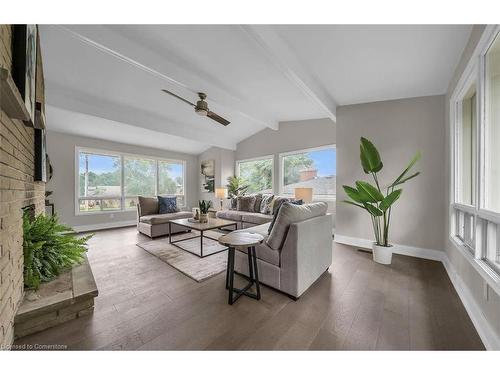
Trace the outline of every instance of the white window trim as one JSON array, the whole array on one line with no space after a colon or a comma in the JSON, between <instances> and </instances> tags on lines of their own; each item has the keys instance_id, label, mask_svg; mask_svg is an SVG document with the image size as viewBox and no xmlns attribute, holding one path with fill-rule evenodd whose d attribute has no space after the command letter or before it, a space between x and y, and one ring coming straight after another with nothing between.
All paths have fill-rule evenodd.
<instances>
[{"instance_id":1,"label":"white window trim","mask_svg":"<svg viewBox=\"0 0 500 375\"><path fill-rule=\"evenodd\" d=\"M332 148L336 150L336 144L330 144L332 145L327 145L316 147L279 153L278 158L279 156L279 174L278 172L279 190L278 188L279 195L291 197L293 194L284 193L284 186L283 182L284 174L284 167L283 158L289 155L304 153L308 152L319 151ZM336 201L336 194L332 195L317 195L313 194L313 201Z\"/></svg>"},{"instance_id":2,"label":"white window trim","mask_svg":"<svg viewBox=\"0 0 500 375\"><path fill-rule=\"evenodd\" d=\"M236 160L235 163L235 173L236 177L240 177L240 163L250 162L254 161L265 160L271 160L271 165L272 175L271 173L272 181L272 185L271 189L274 193L275 181L275 164L274 155L266 155L264 156L260 156L251 158Z\"/></svg>"},{"instance_id":3,"label":"white window trim","mask_svg":"<svg viewBox=\"0 0 500 375\"><path fill-rule=\"evenodd\" d=\"M124 195L124 160L126 157L133 158L154 160L156 169L155 178L155 195L157 195L159 189L158 168L158 161L182 164L183 168L183 188L184 206L179 208L185 208L187 204L186 177L186 161L179 159L164 158L148 155L128 153L77 146L75 146L74 181L74 202L75 216L97 215L118 213L125 212L130 212L134 209L124 207L125 199L135 196ZM85 152L107 156L119 157L121 165L121 196L111 197L87 197L94 199L120 199L120 209L92 212L81 212L79 209L79 199L83 198L79 196L79 152Z\"/></svg>"},{"instance_id":4,"label":"white window trim","mask_svg":"<svg viewBox=\"0 0 500 375\"><path fill-rule=\"evenodd\" d=\"M483 249L484 235L483 231L478 229L479 225L478 220L485 220L500 224L500 213L490 211L484 208L485 200L485 113L484 97L486 79L484 70L485 64L485 55L496 37L500 31L500 25L487 25L461 77L458 82L449 102L450 157L449 216L450 220L449 231L449 239L451 243L465 258L481 276L500 295L500 271L484 259ZM476 149L476 185L475 205L465 205L458 202L458 187L460 179L460 168L456 153L460 138L460 111L459 102L475 80L476 84L477 110L477 126L476 133L478 145ZM475 224L474 248L471 253L470 248L457 236L456 209L473 216Z\"/></svg>"}]
</instances>

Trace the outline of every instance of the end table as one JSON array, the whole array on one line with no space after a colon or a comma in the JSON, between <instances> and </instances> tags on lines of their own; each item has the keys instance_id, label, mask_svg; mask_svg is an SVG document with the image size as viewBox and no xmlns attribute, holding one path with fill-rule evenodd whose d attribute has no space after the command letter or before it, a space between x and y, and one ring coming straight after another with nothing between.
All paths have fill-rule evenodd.
<instances>
[{"instance_id":1,"label":"end table","mask_svg":"<svg viewBox=\"0 0 500 375\"><path fill-rule=\"evenodd\" d=\"M257 261L255 245L262 243L265 238L261 235L256 233L242 232L234 232L221 236L218 241L221 244L228 247L228 261L226 273L226 288L229 291L228 302L231 306L242 294L252 298L259 300L261 296L260 291L260 286L259 282ZM235 248L246 249L248 258L249 276L249 283L244 287L242 289L234 288L234 266ZM256 292L255 294L248 291L255 282Z\"/></svg>"}]
</instances>

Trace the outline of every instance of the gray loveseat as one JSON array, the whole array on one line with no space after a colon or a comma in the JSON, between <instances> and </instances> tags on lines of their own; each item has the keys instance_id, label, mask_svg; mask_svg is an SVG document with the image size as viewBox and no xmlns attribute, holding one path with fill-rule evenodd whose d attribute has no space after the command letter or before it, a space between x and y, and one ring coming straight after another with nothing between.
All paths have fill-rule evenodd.
<instances>
[{"instance_id":1,"label":"gray loveseat","mask_svg":"<svg viewBox=\"0 0 500 375\"><path fill-rule=\"evenodd\" d=\"M137 213L137 227L138 231L152 238L169 234L169 221L175 219L188 218L192 217L192 212L186 211L182 211L165 214L159 214L159 208L158 199L155 197L146 197L138 196ZM186 228L172 223L172 233L186 232Z\"/></svg>"},{"instance_id":2,"label":"gray loveseat","mask_svg":"<svg viewBox=\"0 0 500 375\"><path fill-rule=\"evenodd\" d=\"M258 225L248 229L241 229L241 231L252 232L262 234L265 238L264 242L256 247L256 253L258 260L259 279L262 283L281 291L294 298L298 298L303 293L329 268L332 262L332 216L326 213L327 209L327 204L323 202L301 205L296 205L284 203L279 212L275 223L269 235L268 233L269 223ZM248 276L248 260L245 251L236 251L235 258L235 271Z\"/></svg>"}]
</instances>

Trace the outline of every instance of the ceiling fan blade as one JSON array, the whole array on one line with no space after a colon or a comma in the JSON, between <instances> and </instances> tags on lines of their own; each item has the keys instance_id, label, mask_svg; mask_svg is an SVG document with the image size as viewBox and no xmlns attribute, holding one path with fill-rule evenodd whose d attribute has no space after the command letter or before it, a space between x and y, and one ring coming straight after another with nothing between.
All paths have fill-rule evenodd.
<instances>
[{"instance_id":1,"label":"ceiling fan blade","mask_svg":"<svg viewBox=\"0 0 500 375\"><path fill-rule=\"evenodd\" d=\"M194 107L197 106L193 103L192 103L185 99L165 89L162 89L162 91L177 98L182 101Z\"/></svg>"},{"instance_id":2,"label":"ceiling fan blade","mask_svg":"<svg viewBox=\"0 0 500 375\"><path fill-rule=\"evenodd\" d=\"M213 112L209 111L208 110L207 117L208 117L215 121L216 121L225 126L227 126L231 122L225 119Z\"/></svg>"}]
</instances>

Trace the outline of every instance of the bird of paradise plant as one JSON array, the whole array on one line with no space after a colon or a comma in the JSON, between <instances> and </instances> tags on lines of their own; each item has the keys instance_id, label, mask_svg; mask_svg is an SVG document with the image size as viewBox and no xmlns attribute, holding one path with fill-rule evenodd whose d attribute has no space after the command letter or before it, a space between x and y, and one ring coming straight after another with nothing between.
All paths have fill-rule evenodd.
<instances>
[{"instance_id":1,"label":"bird of paradise plant","mask_svg":"<svg viewBox=\"0 0 500 375\"><path fill-rule=\"evenodd\" d=\"M401 196L402 192L401 185L419 175L420 171L409 175L409 172L420 158L420 151L416 154L401 174L391 183L385 187L381 187L378 174L383 169L383 164L379 153L375 146L368 139L361 137L360 144L360 157L361 163L364 173L371 175L374 181L375 186L368 182L364 181L355 181L355 188L344 184L343 188L347 195L352 200L344 200L345 203L358 207L368 212L371 218L372 223L375 236L376 245L385 247L390 246L389 241L389 230L391 218L391 212L394 204Z\"/></svg>"}]
</instances>

